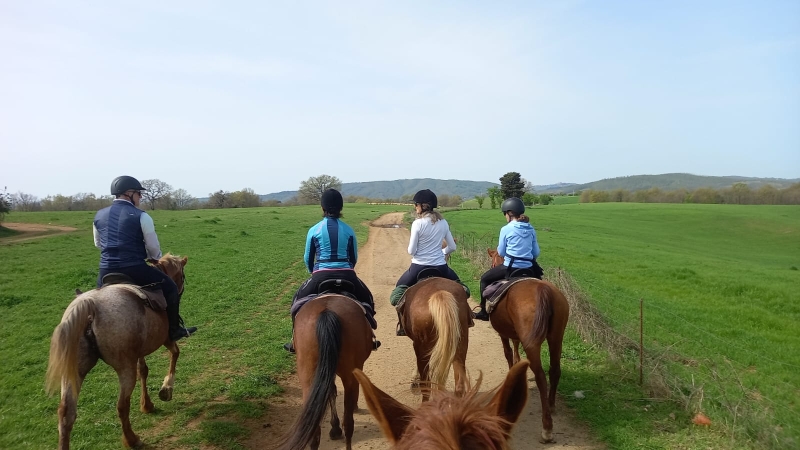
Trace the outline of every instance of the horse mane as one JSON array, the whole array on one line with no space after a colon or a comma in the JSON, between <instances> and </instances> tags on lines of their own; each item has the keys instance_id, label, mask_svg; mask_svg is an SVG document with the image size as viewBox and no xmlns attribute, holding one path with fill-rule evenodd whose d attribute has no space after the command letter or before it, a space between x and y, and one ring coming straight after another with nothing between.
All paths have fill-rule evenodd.
<instances>
[{"instance_id":1,"label":"horse mane","mask_svg":"<svg viewBox=\"0 0 800 450\"><path fill-rule=\"evenodd\" d=\"M424 403L416 410L412 419L395 449L400 450L422 448L458 449L469 450L487 449L494 450L508 450L510 423L504 419L491 412L488 404L499 387L484 393L478 393L482 379L482 375L477 378L475 386L468 387L468 392L462 397L457 397L454 393L436 390L432 392L430 401Z\"/></svg>"}]
</instances>

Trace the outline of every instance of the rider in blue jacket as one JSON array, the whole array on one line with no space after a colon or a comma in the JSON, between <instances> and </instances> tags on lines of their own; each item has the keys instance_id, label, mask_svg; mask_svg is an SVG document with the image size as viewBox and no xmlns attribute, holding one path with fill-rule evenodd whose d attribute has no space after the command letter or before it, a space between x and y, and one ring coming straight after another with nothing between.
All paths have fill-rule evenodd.
<instances>
[{"instance_id":1,"label":"rider in blue jacket","mask_svg":"<svg viewBox=\"0 0 800 450\"><path fill-rule=\"evenodd\" d=\"M519 198L511 197L503 202L501 209L507 221L506 225L501 228L497 249L498 254L504 258L504 264L492 268L483 274L480 280L480 289L481 293L480 310L476 315L475 319L489 321L489 316L485 308L486 299L483 293L487 286L506 277L509 270L521 268L530 268L536 278L541 279L544 272L535 259L540 255L540 249L537 240L535 229L529 222L530 218L524 214L525 206Z\"/></svg>"},{"instance_id":2,"label":"rider in blue jacket","mask_svg":"<svg viewBox=\"0 0 800 450\"><path fill-rule=\"evenodd\" d=\"M312 294L317 294L320 283L329 279L340 279L348 281L354 286L354 294L365 308L369 322L373 329L377 328L377 324L374 319L374 302L372 294L365 284L358 277L354 269L358 258L356 237L352 228L341 220L343 204L343 198L340 192L334 189L328 189L321 195L321 206L323 213L323 219L308 230L304 255L304 262L312 276L301 285L294 297L293 304L300 299ZM294 352L292 342L283 345L287 351Z\"/></svg>"},{"instance_id":3,"label":"rider in blue jacket","mask_svg":"<svg viewBox=\"0 0 800 450\"><path fill-rule=\"evenodd\" d=\"M129 176L120 176L113 180L111 186L111 194L115 196L111 206L104 208L97 212L93 222L94 243L101 251L97 286L101 288L103 277L109 273L122 273L132 278L135 283L141 286L159 282L166 299L170 341L175 341L188 336L196 331L196 327L185 327L179 313L179 306L181 294L173 280L163 272L147 264L146 259L159 259L162 255L152 218L139 207L144 188L137 179Z\"/></svg>"}]
</instances>

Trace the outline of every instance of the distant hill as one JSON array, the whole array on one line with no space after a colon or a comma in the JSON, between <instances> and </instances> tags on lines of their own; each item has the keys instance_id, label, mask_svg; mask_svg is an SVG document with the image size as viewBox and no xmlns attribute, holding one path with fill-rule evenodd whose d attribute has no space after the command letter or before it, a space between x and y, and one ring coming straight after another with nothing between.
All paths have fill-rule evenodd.
<instances>
[{"instance_id":1,"label":"distant hill","mask_svg":"<svg viewBox=\"0 0 800 450\"><path fill-rule=\"evenodd\" d=\"M537 193L564 193L589 189L606 191L620 189L631 191L643 190L653 188L658 188L664 190L673 190L680 189L693 190L703 187L718 189L726 188L740 182L747 184L752 190L768 184L778 189L785 188L800 181L799 179L761 178L737 176L702 176L684 173L671 173L656 175L640 175L612 178L581 184L565 184L561 187L552 187L540 190L536 189Z\"/></svg>"},{"instance_id":2,"label":"distant hill","mask_svg":"<svg viewBox=\"0 0 800 450\"><path fill-rule=\"evenodd\" d=\"M342 196L356 196L380 199L398 199L404 195L412 195L416 192L423 189L430 189L438 195L458 195L465 199L469 199L481 194L485 194L488 188L500 184L484 181L446 180L426 178L422 179L403 179L399 180L347 183L342 184ZM263 200L273 200L286 201L297 195L297 191L283 191L260 196Z\"/></svg>"}]
</instances>

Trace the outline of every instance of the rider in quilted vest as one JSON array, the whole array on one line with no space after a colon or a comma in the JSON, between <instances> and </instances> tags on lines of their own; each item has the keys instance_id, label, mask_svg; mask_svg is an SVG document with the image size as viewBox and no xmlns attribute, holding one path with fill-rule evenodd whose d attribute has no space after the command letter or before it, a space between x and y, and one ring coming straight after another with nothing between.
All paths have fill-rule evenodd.
<instances>
[{"instance_id":1,"label":"rider in quilted vest","mask_svg":"<svg viewBox=\"0 0 800 450\"><path fill-rule=\"evenodd\" d=\"M480 311L475 315L475 319L489 321L489 316L485 308L486 300L483 293L487 287L494 282L504 279L509 269L524 268L532 268L536 278L541 279L543 272L536 260L540 253L535 230L529 222L530 218L524 214L525 206L519 198L511 197L503 202L501 209L507 222L501 229L497 249L498 254L504 258L504 264L490 269L481 276L480 283L481 298L480 305Z\"/></svg>"},{"instance_id":2,"label":"rider in quilted vest","mask_svg":"<svg viewBox=\"0 0 800 450\"><path fill-rule=\"evenodd\" d=\"M135 283L141 286L160 282L167 304L167 314L169 322L169 337L172 342L189 336L196 331L196 327L185 327L179 313L180 294L174 281L161 271L147 264L146 259L159 259L162 255L152 218L139 207L144 188L137 179L129 176L121 176L112 180L111 193L115 198L111 205L97 212L93 222L94 243L101 251L97 286L101 287L103 277L109 273L122 273L133 279Z\"/></svg>"}]
</instances>

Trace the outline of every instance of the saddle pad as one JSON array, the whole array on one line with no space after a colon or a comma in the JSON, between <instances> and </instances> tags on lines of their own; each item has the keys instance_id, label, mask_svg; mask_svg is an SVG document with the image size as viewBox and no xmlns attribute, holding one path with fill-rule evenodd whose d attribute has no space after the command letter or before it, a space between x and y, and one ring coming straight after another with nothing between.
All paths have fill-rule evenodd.
<instances>
[{"instance_id":1,"label":"saddle pad","mask_svg":"<svg viewBox=\"0 0 800 450\"><path fill-rule=\"evenodd\" d=\"M406 289L400 299L395 306L397 312L402 316L403 314L408 291L413 289L423 283L431 279L424 279L413 286ZM468 327L474 327L475 324L473 319L473 315L471 313L468 318ZM469 291L467 286L462 284L468 296L469 298Z\"/></svg>"},{"instance_id":2,"label":"saddle pad","mask_svg":"<svg viewBox=\"0 0 800 450\"><path fill-rule=\"evenodd\" d=\"M531 278L524 277L520 278L514 278L510 280L501 280L493 283L486 288L483 295L487 298L486 305L486 311L491 314L497 305L504 297L505 292L512 286L520 282Z\"/></svg>"},{"instance_id":3,"label":"saddle pad","mask_svg":"<svg viewBox=\"0 0 800 450\"><path fill-rule=\"evenodd\" d=\"M166 299L161 289L155 290L142 289L141 287L129 284L114 284L115 288L129 291L137 296L150 308L157 312L165 311L167 307Z\"/></svg>"}]
</instances>

